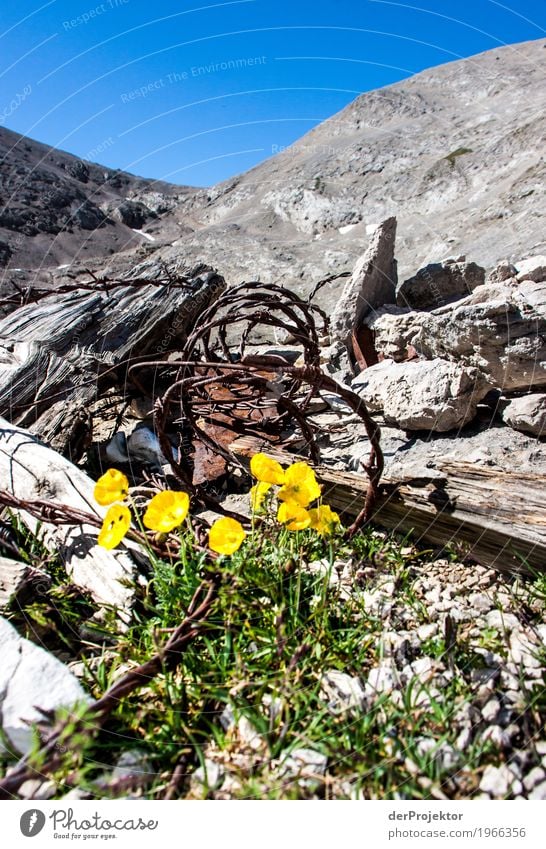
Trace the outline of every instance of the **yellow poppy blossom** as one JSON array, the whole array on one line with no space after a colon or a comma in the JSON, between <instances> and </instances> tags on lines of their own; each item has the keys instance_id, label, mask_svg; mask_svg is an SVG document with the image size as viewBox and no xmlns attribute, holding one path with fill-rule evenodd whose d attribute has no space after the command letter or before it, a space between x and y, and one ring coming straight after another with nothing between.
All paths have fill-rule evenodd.
<instances>
[{"instance_id":1,"label":"yellow poppy blossom","mask_svg":"<svg viewBox=\"0 0 546 849\"><path fill-rule=\"evenodd\" d=\"M330 506L326 505L321 505L308 511L311 518L311 522L310 526L323 536L330 536L334 531L336 525L340 523L339 515L335 512L331 510Z\"/></svg>"},{"instance_id":2,"label":"yellow poppy blossom","mask_svg":"<svg viewBox=\"0 0 546 849\"><path fill-rule=\"evenodd\" d=\"M146 527L151 530L162 533L167 533L180 525L185 519L189 511L190 499L187 493L180 491L165 490L158 493L151 499L143 518L143 522Z\"/></svg>"},{"instance_id":3,"label":"yellow poppy blossom","mask_svg":"<svg viewBox=\"0 0 546 849\"><path fill-rule=\"evenodd\" d=\"M230 555L238 550L246 536L246 532L239 522L229 517L223 517L214 522L209 532L209 547L214 551L220 554Z\"/></svg>"},{"instance_id":4,"label":"yellow poppy blossom","mask_svg":"<svg viewBox=\"0 0 546 849\"><path fill-rule=\"evenodd\" d=\"M262 506L266 496L271 487L270 483L259 481L258 483L251 487L250 493L251 505L253 511L258 511Z\"/></svg>"},{"instance_id":5,"label":"yellow poppy blossom","mask_svg":"<svg viewBox=\"0 0 546 849\"><path fill-rule=\"evenodd\" d=\"M285 524L288 530L293 531L302 530L310 526L311 518L307 510L303 507L295 502L285 501L279 507L277 515L277 519L280 523Z\"/></svg>"},{"instance_id":6,"label":"yellow poppy blossom","mask_svg":"<svg viewBox=\"0 0 546 849\"><path fill-rule=\"evenodd\" d=\"M314 500L320 496L321 492L320 488L316 480L313 469L304 462L296 462L286 469L284 486L278 491L278 498L282 501L290 501L295 502L301 506L306 507Z\"/></svg>"},{"instance_id":7,"label":"yellow poppy blossom","mask_svg":"<svg viewBox=\"0 0 546 849\"><path fill-rule=\"evenodd\" d=\"M112 549L116 547L126 534L131 524L131 515L130 511L126 506L115 504L109 508L105 515L102 527L99 533L97 541L99 545L107 549Z\"/></svg>"},{"instance_id":8,"label":"yellow poppy blossom","mask_svg":"<svg viewBox=\"0 0 546 849\"><path fill-rule=\"evenodd\" d=\"M250 467L251 473L258 481L266 483L280 485L284 483L284 471L281 465L273 459L262 453L257 453L251 458Z\"/></svg>"},{"instance_id":9,"label":"yellow poppy blossom","mask_svg":"<svg viewBox=\"0 0 546 849\"><path fill-rule=\"evenodd\" d=\"M127 478L123 473L116 469L108 469L98 480L95 485L94 492L94 497L98 504L102 506L106 506L125 499L128 494L129 483Z\"/></svg>"}]
</instances>

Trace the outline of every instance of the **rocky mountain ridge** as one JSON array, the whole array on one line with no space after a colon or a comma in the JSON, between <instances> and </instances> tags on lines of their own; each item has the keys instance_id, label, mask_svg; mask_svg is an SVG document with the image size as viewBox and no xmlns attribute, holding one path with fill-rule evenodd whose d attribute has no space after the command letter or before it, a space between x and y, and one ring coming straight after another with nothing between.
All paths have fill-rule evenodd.
<instances>
[{"instance_id":1,"label":"rocky mountain ridge","mask_svg":"<svg viewBox=\"0 0 546 849\"><path fill-rule=\"evenodd\" d=\"M0 268L4 267L6 276L20 266L34 270L39 278L41 270L89 262L95 266L109 256L117 252L130 254L144 242L153 242L158 234L157 224L161 220L161 238L163 242L181 233L179 223L170 231L169 226L176 217L176 210L193 190L159 181L149 180L83 160L0 127Z\"/></svg>"},{"instance_id":2,"label":"rocky mountain ridge","mask_svg":"<svg viewBox=\"0 0 546 849\"><path fill-rule=\"evenodd\" d=\"M490 268L503 259L513 260L544 252L544 139L546 135L544 69L546 39L496 49L428 70L399 83L364 94L281 153L249 171L208 189L194 189L144 180L87 163L1 130L4 144L12 147L3 157L2 212L0 217L4 279L39 279L55 285L67 272L55 266L70 264L71 276L84 266L116 275L153 273L158 264L205 262L216 266L230 284L247 279L282 282L304 292L325 276L350 269L380 222L394 214L398 219L397 259L402 280L426 264L463 253ZM334 283L323 294L325 303L338 292ZM24 265L27 272L12 271Z\"/></svg>"}]
</instances>

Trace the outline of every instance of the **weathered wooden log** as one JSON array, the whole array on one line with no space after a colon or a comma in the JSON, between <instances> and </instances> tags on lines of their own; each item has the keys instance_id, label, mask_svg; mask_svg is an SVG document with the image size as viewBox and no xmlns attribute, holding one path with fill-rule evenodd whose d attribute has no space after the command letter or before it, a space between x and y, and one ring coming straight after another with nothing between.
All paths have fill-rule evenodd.
<instances>
[{"instance_id":1,"label":"weathered wooden log","mask_svg":"<svg viewBox=\"0 0 546 849\"><path fill-rule=\"evenodd\" d=\"M546 571L546 480L543 475L494 469L467 462L446 461L435 461L436 469L428 478L396 480L384 479L380 482L378 499L374 508L373 519L378 525L404 533L413 532L416 543L424 542L444 546L451 543L459 545L462 554L484 565L513 574L529 574ZM368 486L368 479L363 475L351 472L340 472L324 466L315 466L317 477L323 485L323 498L333 507L349 516L356 516L361 509ZM241 437L229 446L233 454L247 462L255 452L263 451L284 464L306 459L254 438Z\"/></svg>"},{"instance_id":2,"label":"weathered wooden log","mask_svg":"<svg viewBox=\"0 0 546 849\"><path fill-rule=\"evenodd\" d=\"M0 320L0 413L14 423L29 428L62 454L76 455L88 423L90 405L107 385L117 384L123 388L131 359L145 355L158 359L182 341L200 313L225 289L224 279L207 266L199 266L176 277L176 284L112 285L107 290L95 291L79 290L62 294L53 294L16 310Z\"/></svg>"},{"instance_id":3,"label":"weathered wooden log","mask_svg":"<svg viewBox=\"0 0 546 849\"><path fill-rule=\"evenodd\" d=\"M0 418L0 488L24 501L44 500L66 505L101 518L107 509L98 506L93 498L94 482L68 460L42 443L36 436ZM98 528L88 524L57 524L40 522L40 534L46 547L59 553L67 572L73 583L90 593L97 602L115 608L120 620L126 623L130 620L136 573L136 558L141 549L128 540L113 552L97 546ZM37 531L38 520L22 509L19 514L26 525L33 532Z\"/></svg>"}]
</instances>

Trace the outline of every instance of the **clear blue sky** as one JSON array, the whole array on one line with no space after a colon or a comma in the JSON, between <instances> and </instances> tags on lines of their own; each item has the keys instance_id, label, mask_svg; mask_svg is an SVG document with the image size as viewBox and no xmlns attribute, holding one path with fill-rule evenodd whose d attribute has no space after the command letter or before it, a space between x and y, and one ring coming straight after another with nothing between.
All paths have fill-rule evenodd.
<instances>
[{"instance_id":1,"label":"clear blue sky","mask_svg":"<svg viewBox=\"0 0 546 849\"><path fill-rule=\"evenodd\" d=\"M193 185L209 185L252 167L345 106L361 92L394 83L420 70L503 45L546 36L546 3L542 0L471 0L414 0L410 3L375 0L237 0L222 3L202 0L33 0L0 0L0 124L85 158L145 176Z\"/></svg>"}]
</instances>

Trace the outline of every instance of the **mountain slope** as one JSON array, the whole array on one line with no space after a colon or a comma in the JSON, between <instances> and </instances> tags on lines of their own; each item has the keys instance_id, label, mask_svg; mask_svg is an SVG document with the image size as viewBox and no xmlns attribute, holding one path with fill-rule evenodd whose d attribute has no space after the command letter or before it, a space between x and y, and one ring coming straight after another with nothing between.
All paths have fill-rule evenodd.
<instances>
[{"instance_id":1,"label":"mountain slope","mask_svg":"<svg viewBox=\"0 0 546 849\"><path fill-rule=\"evenodd\" d=\"M302 270L307 279L314 271L323 275L345 266L363 249L376 226L389 215L398 216L398 257L401 276L408 276L426 262L462 253L490 266L498 260L540 251L545 245L544 195L546 120L546 39L498 49L426 71L398 84L363 95L331 119L324 122L284 152L247 173L214 188L200 218L204 227L198 234L179 241L176 246L206 251L206 243L216 252L221 244L233 249L221 257L232 277L249 274L252 264L263 277L298 278ZM245 261L236 258L237 243L245 245Z\"/></svg>"},{"instance_id":2,"label":"mountain slope","mask_svg":"<svg viewBox=\"0 0 546 849\"><path fill-rule=\"evenodd\" d=\"M170 221L187 196L195 190L137 177L85 161L0 127L0 266L48 267L71 262L79 256L84 262L89 257L101 258L118 251L138 247L144 240L151 241L158 222L162 222L160 238L168 237ZM135 230L149 232L147 239ZM171 235L180 235L177 228Z\"/></svg>"},{"instance_id":3,"label":"mountain slope","mask_svg":"<svg viewBox=\"0 0 546 849\"><path fill-rule=\"evenodd\" d=\"M74 231L72 240L64 232L53 236L46 232L26 237L17 263L36 266L36 244L52 244L50 255L65 262L76 261L87 246L86 255L104 259L113 250L108 266L111 273L122 273L146 257L137 270L141 271L160 260L169 263L202 261L215 265L229 282L252 279L277 280L307 291L319 278L348 268L366 247L371 232L386 216L397 215L399 276L404 279L426 263L462 253L485 265L545 250L544 196L546 117L545 39L504 47L425 71L407 80L361 96L335 116L316 127L288 149L251 170L207 190L187 189L161 184L164 211L142 226L157 242L118 254L119 247L129 248L142 238L114 223L103 224L97 231ZM111 207L126 198L147 199L154 184L127 175L99 180L108 170L89 165L93 182L93 203L112 218ZM42 201L37 193L20 201L27 210ZM112 179L122 181L111 198ZM50 158L67 157L54 151Z\"/></svg>"}]
</instances>

